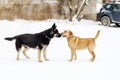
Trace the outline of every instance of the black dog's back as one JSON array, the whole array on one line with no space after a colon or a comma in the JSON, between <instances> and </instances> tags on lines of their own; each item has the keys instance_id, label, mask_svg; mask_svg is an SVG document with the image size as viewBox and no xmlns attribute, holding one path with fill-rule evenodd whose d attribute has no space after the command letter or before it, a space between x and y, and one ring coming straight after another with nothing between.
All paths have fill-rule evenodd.
<instances>
[{"instance_id":1,"label":"black dog's back","mask_svg":"<svg viewBox=\"0 0 120 80\"><path fill-rule=\"evenodd\" d=\"M29 47L33 48L37 47L38 43L38 39L36 35L34 34L24 34L19 36L16 38L16 42L17 41L21 42L21 45L25 45Z\"/></svg>"}]
</instances>

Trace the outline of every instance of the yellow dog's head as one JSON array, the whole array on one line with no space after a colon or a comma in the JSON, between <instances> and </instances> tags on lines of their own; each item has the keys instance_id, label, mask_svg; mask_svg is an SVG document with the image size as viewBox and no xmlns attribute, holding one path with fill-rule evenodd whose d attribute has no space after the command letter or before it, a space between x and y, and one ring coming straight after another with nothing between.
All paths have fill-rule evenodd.
<instances>
[{"instance_id":1,"label":"yellow dog's head","mask_svg":"<svg viewBox=\"0 0 120 80\"><path fill-rule=\"evenodd\" d=\"M71 30L64 30L66 31L62 32L62 36L65 37L71 37L73 34Z\"/></svg>"}]
</instances>

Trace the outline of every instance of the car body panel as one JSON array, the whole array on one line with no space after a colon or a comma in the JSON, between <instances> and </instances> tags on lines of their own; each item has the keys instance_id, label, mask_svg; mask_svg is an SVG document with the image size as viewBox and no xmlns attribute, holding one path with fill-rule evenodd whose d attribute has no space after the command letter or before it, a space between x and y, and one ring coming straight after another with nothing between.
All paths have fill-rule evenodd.
<instances>
[{"instance_id":1,"label":"car body panel","mask_svg":"<svg viewBox=\"0 0 120 80\"><path fill-rule=\"evenodd\" d=\"M120 23L120 2L109 2L111 3L107 3L103 5L100 11L97 15L97 21L101 21L101 18L104 16L108 16L110 19L112 24L113 23Z\"/></svg>"}]
</instances>

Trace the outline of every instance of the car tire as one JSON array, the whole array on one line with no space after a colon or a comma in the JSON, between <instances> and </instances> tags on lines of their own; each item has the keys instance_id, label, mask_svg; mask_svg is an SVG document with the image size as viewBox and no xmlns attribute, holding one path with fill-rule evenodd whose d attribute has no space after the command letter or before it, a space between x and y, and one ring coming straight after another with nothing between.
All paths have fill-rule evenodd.
<instances>
[{"instance_id":1,"label":"car tire","mask_svg":"<svg viewBox=\"0 0 120 80\"><path fill-rule=\"evenodd\" d=\"M105 26L110 26L111 21L109 17L107 16L103 16L101 19L101 24Z\"/></svg>"},{"instance_id":2,"label":"car tire","mask_svg":"<svg viewBox=\"0 0 120 80\"><path fill-rule=\"evenodd\" d=\"M120 27L120 24L119 23L115 23L116 27Z\"/></svg>"}]
</instances>

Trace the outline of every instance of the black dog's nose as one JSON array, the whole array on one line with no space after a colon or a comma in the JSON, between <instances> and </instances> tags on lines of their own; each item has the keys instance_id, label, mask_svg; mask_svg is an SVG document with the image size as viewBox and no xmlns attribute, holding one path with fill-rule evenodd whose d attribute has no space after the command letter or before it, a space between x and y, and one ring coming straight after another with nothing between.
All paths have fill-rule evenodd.
<instances>
[{"instance_id":1,"label":"black dog's nose","mask_svg":"<svg viewBox=\"0 0 120 80\"><path fill-rule=\"evenodd\" d=\"M62 36L61 32L58 37L61 37Z\"/></svg>"}]
</instances>

